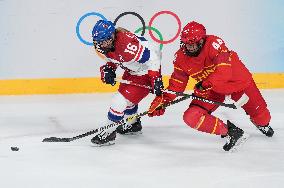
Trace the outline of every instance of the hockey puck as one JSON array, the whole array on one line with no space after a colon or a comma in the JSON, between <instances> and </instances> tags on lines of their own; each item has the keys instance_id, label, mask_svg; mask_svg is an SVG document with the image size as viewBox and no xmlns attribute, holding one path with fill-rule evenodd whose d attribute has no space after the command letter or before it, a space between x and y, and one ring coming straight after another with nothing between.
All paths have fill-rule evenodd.
<instances>
[{"instance_id":1,"label":"hockey puck","mask_svg":"<svg viewBox=\"0 0 284 188\"><path fill-rule=\"evenodd\" d=\"M14 151L18 151L20 149L17 147L11 147L11 150Z\"/></svg>"}]
</instances>

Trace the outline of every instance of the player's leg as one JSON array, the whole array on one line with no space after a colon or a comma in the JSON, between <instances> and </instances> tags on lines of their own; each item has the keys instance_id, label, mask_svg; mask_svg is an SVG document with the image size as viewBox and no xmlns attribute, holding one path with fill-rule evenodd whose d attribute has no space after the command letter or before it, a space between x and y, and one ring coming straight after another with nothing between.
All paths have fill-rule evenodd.
<instances>
[{"instance_id":1,"label":"player's leg","mask_svg":"<svg viewBox=\"0 0 284 188\"><path fill-rule=\"evenodd\" d=\"M99 145L108 145L114 141L116 136L116 132L123 134L139 132L142 128L140 119L135 117L137 113L138 109L138 103L145 97L149 94L149 90L144 88L127 84L120 84L118 92L112 99L111 105L108 114L108 124L120 121L124 118L131 116L134 117L126 123L121 125L116 129L111 129L105 130L100 133L92 139L92 142ZM147 76L135 76L131 75L126 71L123 76L123 79L131 81L140 84L149 85L148 80L149 80Z\"/></svg>"},{"instance_id":2,"label":"player's leg","mask_svg":"<svg viewBox=\"0 0 284 188\"><path fill-rule=\"evenodd\" d=\"M125 124L120 126L117 128L117 132L121 134L140 134L142 129L141 121L140 118L136 118L135 115L137 115L138 107L139 102L149 94L149 89L144 88L127 84L121 84L119 88L119 91L124 97L127 101L127 106L124 112L125 116L125 118L127 118L131 117L129 121ZM132 75L125 73L123 77L123 79L130 81L137 84L149 86L150 84L149 79L147 75L142 76L138 76Z\"/></svg>"},{"instance_id":3,"label":"player's leg","mask_svg":"<svg viewBox=\"0 0 284 188\"><path fill-rule=\"evenodd\" d=\"M246 94L249 98L248 102L242 106L242 107L248 115L249 115L252 122L263 134L269 137L272 137L274 133L273 129L269 125L271 117L265 101L256 85L254 81L252 81L251 85L246 89L242 92L236 93L232 95L232 99L236 101L244 94Z\"/></svg>"},{"instance_id":4,"label":"player's leg","mask_svg":"<svg viewBox=\"0 0 284 188\"><path fill-rule=\"evenodd\" d=\"M127 101L122 94L118 92L113 96L107 118L107 124L115 123L116 122L121 121L124 117L124 110L126 109L127 105ZM111 129L102 130L101 132L91 139L92 143L99 145L99 146L104 145L109 145L114 144L114 141L116 137L116 128L109 128Z\"/></svg>"},{"instance_id":5,"label":"player's leg","mask_svg":"<svg viewBox=\"0 0 284 188\"><path fill-rule=\"evenodd\" d=\"M219 135L227 135L228 129L227 131L227 127L224 122L220 119L210 114L218 108L218 105L206 103L199 100L193 100L190 105L188 109L184 112L183 118L185 123L192 128L202 132Z\"/></svg>"},{"instance_id":6,"label":"player's leg","mask_svg":"<svg viewBox=\"0 0 284 188\"><path fill-rule=\"evenodd\" d=\"M224 151L229 151L240 144L246 139L247 135L244 135L244 131L233 124L228 120L226 125L221 119L210 114L218 108L218 106L214 104L211 104L196 100L193 100L188 109L184 113L183 119L187 125L199 131L217 135L224 135L227 139L227 143L223 147ZM209 97L209 99L222 102L224 100L225 96L217 94L213 94L215 95Z\"/></svg>"}]
</instances>

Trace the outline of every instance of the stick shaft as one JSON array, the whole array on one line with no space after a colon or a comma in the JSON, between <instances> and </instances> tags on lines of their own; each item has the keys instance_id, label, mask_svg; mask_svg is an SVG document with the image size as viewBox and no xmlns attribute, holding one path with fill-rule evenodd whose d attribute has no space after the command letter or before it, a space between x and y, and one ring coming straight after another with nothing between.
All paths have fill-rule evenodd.
<instances>
[{"instance_id":1,"label":"stick shaft","mask_svg":"<svg viewBox=\"0 0 284 188\"><path fill-rule=\"evenodd\" d=\"M232 103L233 104L227 104L222 102L216 101L211 100L196 96L192 94L188 94L181 92L176 92L171 90L165 89L164 90L164 91L174 94L178 96L186 96L191 95L192 99L201 100L201 101L222 106L234 109L237 109L236 105ZM144 85L139 84L126 80L118 79L115 81L122 83L136 86L146 88L151 90L151 87Z\"/></svg>"}]
</instances>

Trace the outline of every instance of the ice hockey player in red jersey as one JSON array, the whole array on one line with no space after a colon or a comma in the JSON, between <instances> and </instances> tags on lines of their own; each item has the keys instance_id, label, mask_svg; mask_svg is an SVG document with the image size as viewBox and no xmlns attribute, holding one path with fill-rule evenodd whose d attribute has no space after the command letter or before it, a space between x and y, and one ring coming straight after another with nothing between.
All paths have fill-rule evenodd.
<instances>
[{"instance_id":1,"label":"ice hockey player in red jersey","mask_svg":"<svg viewBox=\"0 0 284 188\"><path fill-rule=\"evenodd\" d=\"M145 37L138 36L122 28L115 28L114 24L111 21L99 20L95 25L93 29L92 34L95 49L106 56L107 61L104 65L100 67L101 77L102 82L112 85L116 85L116 69L120 67L125 70L122 79L138 84L147 86L152 88L152 93L154 93L158 96L162 94L163 85L160 70L161 53L158 46L153 45L144 38ZM149 94L149 89L128 84L121 83L117 92L113 98L108 114L108 124L110 123L117 122L128 116L132 116L136 114L138 109L138 103ZM133 134L141 132L142 126L139 118L133 118L131 121L119 126L116 130L112 129L108 129L101 132L91 139L92 143L99 145L108 145L114 143L116 136L116 132L123 134Z\"/></svg>"},{"instance_id":2,"label":"ice hockey player in red jersey","mask_svg":"<svg viewBox=\"0 0 284 188\"><path fill-rule=\"evenodd\" d=\"M250 72L240 60L236 52L229 50L222 39L213 35L206 35L206 30L203 25L193 21L187 24L183 29L181 36L181 42L180 49L176 52L174 60L174 70L170 77L168 89L177 92L184 92L190 76L197 81L194 91L194 95L212 100L223 102L226 96L230 95L232 100L237 101L247 99L242 107L249 116L252 123L266 136L272 137L274 132L269 124L271 117L267 105L255 83ZM227 143L222 147L226 151L236 149L239 144L246 139L244 131L236 126L228 120L227 123L211 114L218 108L218 105L206 103L199 100L192 100L188 108L183 115L184 122L189 126L199 131L222 136L227 138ZM153 101L149 109L151 116L156 116L163 115L165 111L160 105L167 103L177 97L173 94L163 92L163 96L157 96Z\"/></svg>"}]
</instances>

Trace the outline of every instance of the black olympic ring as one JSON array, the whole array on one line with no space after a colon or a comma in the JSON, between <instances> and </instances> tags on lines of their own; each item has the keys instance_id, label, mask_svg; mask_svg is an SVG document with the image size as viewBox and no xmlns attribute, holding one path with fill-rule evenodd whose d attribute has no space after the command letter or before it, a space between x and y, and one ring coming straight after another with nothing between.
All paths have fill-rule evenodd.
<instances>
[{"instance_id":1,"label":"black olympic ring","mask_svg":"<svg viewBox=\"0 0 284 188\"><path fill-rule=\"evenodd\" d=\"M140 19L140 20L142 23L142 31L141 36L144 36L146 29L146 25L144 19L143 20L142 16L135 12L124 12L122 13L118 16L117 17L114 21L114 25L116 25L117 21L122 17L126 15L131 14L135 16Z\"/></svg>"}]
</instances>

